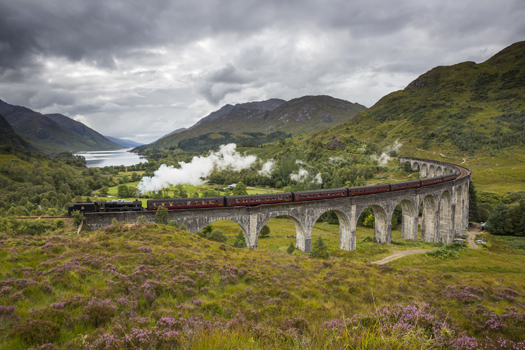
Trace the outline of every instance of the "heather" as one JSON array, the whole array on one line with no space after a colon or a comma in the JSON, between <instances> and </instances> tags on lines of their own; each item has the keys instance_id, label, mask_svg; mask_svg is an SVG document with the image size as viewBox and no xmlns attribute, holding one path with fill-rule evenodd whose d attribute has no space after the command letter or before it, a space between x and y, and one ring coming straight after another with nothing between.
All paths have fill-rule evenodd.
<instances>
[{"instance_id":1,"label":"heather","mask_svg":"<svg viewBox=\"0 0 525 350\"><path fill-rule=\"evenodd\" d=\"M0 237L0 349L212 349L216 348L253 349L525 349L525 331L525 254L497 237L489 236L489 250L462 250L447 259L431 255L411 256L378 267L362 261L362 256L375 253L373 248L332 256L336 249L328 238L324 239L331 253L329 259L315 258L296 250L289 253L263 248L250 250L206 239L169 225L119 223L98 231L73 234L57 230L44 235L5 234ZM358 246L388 249L392 247L368 242L358 236ZM277 233L276 226L272 226L272 235ZM263 241L270 242L274 237L270 236Z\"/></svg>"}]
</instances>

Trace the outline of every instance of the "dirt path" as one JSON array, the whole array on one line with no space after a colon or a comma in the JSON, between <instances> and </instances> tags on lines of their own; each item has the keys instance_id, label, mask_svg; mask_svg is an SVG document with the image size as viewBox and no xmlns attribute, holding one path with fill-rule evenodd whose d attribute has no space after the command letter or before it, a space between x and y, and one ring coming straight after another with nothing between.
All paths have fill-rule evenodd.
<instances>
[{"instance_id":1,"label":"dirt path","mask_svg":"<svg viewBox=\"0 0 525 350\"><path fill-rule=\"evenodd\" d=\"M475 240L476 234L478 234L481 229L482 228L478 225L480 224L476 224L472 227L468 229L470 230L467 232L468 238L468 243L470 248L475 249L479 249L479 247L476 243L475 245Z\"/></svg>"},{"instance_id":2,"label":"dirt path","mask_svg":"<svg viewBox=\"0 0 525 350\"><path fill-rule=\"evenodd\" d=\"M397 252L378 261L372 262L372 264L378 264L378 265L387 263L405 256L417 254L421 254L431 250L432 249L420 249L418 250L411 250L401 251Z\"/></svg>"}]
</instances>

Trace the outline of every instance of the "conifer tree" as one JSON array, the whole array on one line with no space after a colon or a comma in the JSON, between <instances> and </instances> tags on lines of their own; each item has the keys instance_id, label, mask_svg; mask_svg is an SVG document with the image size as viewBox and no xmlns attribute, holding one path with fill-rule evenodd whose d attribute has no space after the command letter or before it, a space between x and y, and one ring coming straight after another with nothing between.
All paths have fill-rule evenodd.
<instances>
[{"instance_id":1,"label":"conifer tree","mask_svg":"<svg viewBox=\"0 0 525 350\"><path fill-rule=\"evenodd\" d=\"M312 248L311 252L311 256L315 258L325 259L329 259L329 255L327 245L326 245L321 237L318 237L315 242Z\"/></svg>"}]
</instances>

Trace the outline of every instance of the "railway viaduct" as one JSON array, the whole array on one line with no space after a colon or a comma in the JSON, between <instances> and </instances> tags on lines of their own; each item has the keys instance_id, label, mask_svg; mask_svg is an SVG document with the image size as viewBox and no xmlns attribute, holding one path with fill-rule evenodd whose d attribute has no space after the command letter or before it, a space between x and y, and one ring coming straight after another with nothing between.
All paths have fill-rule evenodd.
<instances>
[{"instance_id":1,"label":"railway viaduct","mask_svg":"<svg viewBox=\"0 0 525 350\"><path fill-rule=\"evenodd\" d=\"M215 221L226 220L236 222L243 229L248 248L257 248L258 233L269 220L278 216L286 216L292 220L296 228L296 247L304 252L310 252L312 231L315 223L322 214L330 210L335 212L339 220L340 229L339 236L339 249L356 250L356 228L359 215L368 207L372 207L375 218L375 242L391 244L391 220L394 209L399 203L402 208L402 239L418 240L418 221L419 207L423 206L421 229L421 240L429 242L451 242L456 234L461 233L468 225L469 186L471 178L470 170L461 166L443 162L405 157L399 157L401 163L409 162L413 170L419 170L420 177L432 177L452 173L458 174L456 180L423 187L361 196L302 202L263 205L251 207L216 208L179 210L169 211L169 220L176 220L180 224L184 223L190 232L195 233ZM114 213L85 213L85 224L94 230L110 225L114 217L120 222L136 222L139 215L144 215L148 221L154 222L156 212L116 212Z\"/></svg>"}]
</instances>

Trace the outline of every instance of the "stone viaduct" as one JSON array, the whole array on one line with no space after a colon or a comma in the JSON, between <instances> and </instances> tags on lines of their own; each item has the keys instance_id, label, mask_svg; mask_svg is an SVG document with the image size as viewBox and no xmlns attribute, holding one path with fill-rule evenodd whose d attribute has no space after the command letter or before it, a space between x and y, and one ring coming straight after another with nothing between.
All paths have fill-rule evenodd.
<instances>
[{"instance_id":1,"label":"stone viaduct","mask_svg":"<svg viewBox=\"0 0 525 350\"><path fill-rule=\"evenodd\" d=\"M420 206L423 206L421 228L423 241L450 243L456 235L467 229L468 221L469 186L471 177L470 170L461 166L443 162L413 158L400 157L399 162L404 163L409 162L413 170L419 170L420 177L432 177L452 173L459 174L455 180L424 187L360 196L321 200L264 205L249 207L193 209L169 211L169 220L176 220L180 224L184 223L190 232L195 233L215 221L228 220L239 224L246 237L247 247L256 249L259 231L269 220L278 216L287 216L296 226L296 247L304 252L310 252L312 230L317 219L325 212L333 209L339 220L340 229L339 236L339 249L356 250L356 228L359 215L368 207L372 207L375 218L375 242L391 244L391 220L394 209L399 203L402 208L402 239L418 240L418 217ZM86 213L85 224L94 230L110 225L114 217L120 222L136 222L138 216L144 215L148 221L154 222L155 212L117 212L113 213Z\"/></svg>"}]
</instances>

